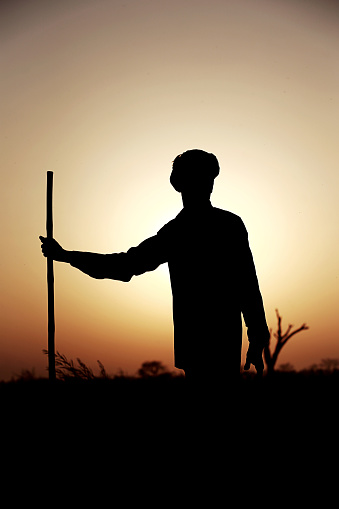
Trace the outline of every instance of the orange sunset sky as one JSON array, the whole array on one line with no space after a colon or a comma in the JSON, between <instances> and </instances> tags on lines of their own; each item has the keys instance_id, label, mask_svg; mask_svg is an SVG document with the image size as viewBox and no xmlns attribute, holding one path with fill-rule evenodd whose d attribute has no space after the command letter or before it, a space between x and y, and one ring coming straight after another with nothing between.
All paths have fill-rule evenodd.
<instances>
[{"instance_id":1,"label":"orange sunset sky","mask_svg":"<svg viewBox=\"0 0 339 509\"><path fill-rule=\"evenodd\" d=\"M37 375L46 375L47 319L46 259L42 258L38 236L45 234L46 170L54 171L54 236L66 249L102 252L122 252L152 235L181 210L181 198L168 183L174 156L190 148L200 148L216 154L222 167L212 195L212 204L240 215L247 228L270 327L276 328L275 307L283 317L283 326L307 323L311 329L294 337L282 352L278 363L290 362L299 370L326 357L339 358L338 327L339 267L338 213L339 153L339 2L325 0L4 0L0 2L1 114L1 303L0 380L6 380L22 370L35 368ZM144 360L160 360L173 370L173 336L170 282L166 265L127 283L94 280L65 264L55 264L56 349L71 358L79 357L95 370L98 358L112 374L120 368L133 375Z\"/></svg>"}]
</instances>

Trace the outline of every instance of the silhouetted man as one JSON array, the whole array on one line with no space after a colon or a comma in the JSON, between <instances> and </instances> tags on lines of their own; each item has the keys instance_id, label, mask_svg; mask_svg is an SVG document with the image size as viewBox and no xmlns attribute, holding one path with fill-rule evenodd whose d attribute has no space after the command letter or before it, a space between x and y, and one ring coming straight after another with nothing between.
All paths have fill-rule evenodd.
<instances>
[{"instance_id":1,"label":"silhouetted man","mask_svg":"<svg viewBox=\"0 0 339 509\"><path fill-rule=\"evenodd\" d=\"M175 366L184 370L187 377L193 380L200 378L221 380L225 378L236 379L240 371L242 336L242 313L247 329L249 344L245 369L249 369L251 362L260 374L263 370L262 350L269 337L264 309L246 229L240 217L211 205L210 198L215 179L219 173L218 160L214 155L201 150L188 150L174 159L170 181L172 185L182 196L183 208L177 217L161 228L156 235L145 240L139 246L130 248L126 253L102 254L66 251L55 241L41 237L43 254L56 260L68 263L94 278L101 279L105 278L129 282L133 276L154 270L162 263L168 263L173 297L174 344Z\"/></svg>"}]
</instances>

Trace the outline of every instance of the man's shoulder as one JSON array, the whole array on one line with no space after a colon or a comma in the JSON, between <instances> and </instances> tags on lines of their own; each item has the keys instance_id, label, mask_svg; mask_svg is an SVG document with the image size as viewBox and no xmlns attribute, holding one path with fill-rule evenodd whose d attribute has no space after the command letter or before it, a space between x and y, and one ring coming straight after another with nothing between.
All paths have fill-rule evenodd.
<instances>
[{"instance_id":1,"label":"man's shoulder","mask_svg":"<svg viewBox=\"0 0 339 509\"><path fill-rule=\"evenodd\" d=\"M244 225L243 221L240 216L239 216L232 212L222 209L215 207L212 208L213 212L216 218L220 220L239 227L244 227Z\"/></svg>"},{"instance_id":2,"label":"man's shoulder","mask_svg":"<svg viewBox=\"0 0 339 509\"><path fill-rule=\"evenodd\" d=\"M232 212L222 209L215 207L211 207L208 214L212 214L209 216L216 227L220 226L220 227L242 231L246 232L245 226L241 217ZM158 235L171 235L171 233L176 234L181 224L184 220L184 211L182 210L175 218L171 220L167 223L158 231Z\"/></svg>"},{"instance_id":3,"label":"man's shoulder","mask_svg":"<svg viewBox=\"0 0 339 509\"><path fill-rule=\"evenodd\" d=\"M158 230L157 234L160 235L167 234L171 232L175 227L176 221L176 217L165 224Z\"/></svg>"}]
</instances>

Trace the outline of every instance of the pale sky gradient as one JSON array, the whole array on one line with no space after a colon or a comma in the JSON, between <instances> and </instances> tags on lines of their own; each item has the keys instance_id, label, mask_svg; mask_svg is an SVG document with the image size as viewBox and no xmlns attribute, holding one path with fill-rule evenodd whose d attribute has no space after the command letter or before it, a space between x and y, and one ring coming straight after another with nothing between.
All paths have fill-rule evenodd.
<instances>
[{"instance_id":1,"label":"pale sky gradient","mask_svg":"<svg viewBox=\"0 0 339 509\"><path fill-rule=\"evenodd\" d=\"M45 234L45 206L46 170L54 171L54 237L67 249L107 252L124 251L156 232L181 210L181 199L168 182L174 156L189 148L200 148L217 154L222 170L216 181L211 203L239 214L247 227L270 327L276 328L275 307L282 313L284 326L306 322L311 329L293 338L282 353L279 362L289 362L299 369L328 357L339 358L337 314L339 291L338 193L339 75L339 5L337 1L277 0L127 0L123 1L107 0L3 0L0 5L1 113L1 304L0 379L7 379L25 367L44 375L47 359L41 354L47 343L46 262L41 255L38 235ZM144 360L160 360L173 369L173 339L170 283L166 266L127 283L93 280L67 265L55 264L56 324L56 348L69 357L79 357L95 369L99 358L111 374L120 368L133 374Z\"/></svg>"}]
</instances>

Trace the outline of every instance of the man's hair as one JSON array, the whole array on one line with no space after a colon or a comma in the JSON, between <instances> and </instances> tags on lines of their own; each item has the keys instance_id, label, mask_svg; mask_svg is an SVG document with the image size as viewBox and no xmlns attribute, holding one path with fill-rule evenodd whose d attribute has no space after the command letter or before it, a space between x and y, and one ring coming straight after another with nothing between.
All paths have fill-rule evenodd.
<instances>
[{"instance_id":1,"label":"man's hair","mask_svg":"<svg viewBox=\"0 0 339 509\"><path fill-rule=\"evenodd\" d=\"M194 150L189 150L179 155L173 160L172 171L170 178L170 182L176 191L181 192L185 189L192 187L210 185L218 175L220 170L218 161L215 155L198 149L192 149Z\"/></svg>"}]
</instances>

